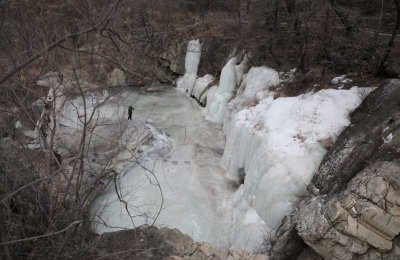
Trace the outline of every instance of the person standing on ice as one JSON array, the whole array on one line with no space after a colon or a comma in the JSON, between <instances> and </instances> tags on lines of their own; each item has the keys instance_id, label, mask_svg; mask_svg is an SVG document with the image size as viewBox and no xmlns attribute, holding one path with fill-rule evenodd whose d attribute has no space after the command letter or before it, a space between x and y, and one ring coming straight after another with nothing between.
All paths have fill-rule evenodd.
<instances>
[{"instance_id":1,"label":"person standing on ice","mask_svg":"<svg viewBox=\"0 0 400 260\"><path fill-rule=\"evenodd\" d=\"M128 109L128 120L132 120L132 113L134 109L132 106L129 106Z\"/></svg>"}]
</instances>

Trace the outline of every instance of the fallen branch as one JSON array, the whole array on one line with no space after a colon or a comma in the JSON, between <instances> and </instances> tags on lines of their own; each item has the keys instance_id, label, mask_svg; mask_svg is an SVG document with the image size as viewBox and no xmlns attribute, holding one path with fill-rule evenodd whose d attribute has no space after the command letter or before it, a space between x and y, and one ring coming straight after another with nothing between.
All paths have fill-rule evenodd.
<instances>
[{"instance_id":1,"label":"fallen branch","mask_svg":"<svg viewBox=\"0 0 400 260\"><path fill-rule=\"evenodd\" d=\"M15 240L3 242L0 243L0 247L2 245L7 245L22 242L31 241L29 240L34 240L42 238L56 235L64 232L71 228L73 226L81 222L82 221L74 221L65 228L61 230L57 231L53 233L42 235L31 237Z\"/></svg>"}]
</instances>

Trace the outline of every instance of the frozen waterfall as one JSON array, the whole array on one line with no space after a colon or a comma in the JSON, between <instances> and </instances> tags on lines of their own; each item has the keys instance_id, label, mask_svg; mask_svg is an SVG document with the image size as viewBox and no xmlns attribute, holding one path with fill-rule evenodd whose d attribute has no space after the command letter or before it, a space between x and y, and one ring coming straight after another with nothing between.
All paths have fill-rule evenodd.
<instances>
[{"instance_id":1,"label":"frozen waterfall","mask_svg":"<svg viewBox=\"0 0 400 260\"><path fill-rule=\"evenodd\" d=\"M348 90L326 89L293 97L282 97L274 99L273 87L284 81L275 70L264 66L247 69L248 58L245 54L241 63L237 65L237 57L231 57L222 70L218 85L212 75L197 76L202 44L198 40L189 42L185 66L185 75L177 80L177 90L169 89L160 93L144 94L137 91L127 90L118 97L125 103L134 103L137 109L136 120L143 120L152 130L155 141L141 145L139 161L121 165L122 173L118 182L123 200L129 203L128 211L111 186L98 200L94 212L99 223L96 227L97 233L135 227L144 224L154 224L179 229L199 241L207 241L226 248L237 248L253 252L261 249L266 237L278 227L283 217L291 211L308 184L326 152L323 142L334 142L342 130L350 123L349 115L372 89L354 87ZM202 108L186 95L192 96L207 107ZM114 114L108 111L109 117Z\"/></svg>"}]
</instances>

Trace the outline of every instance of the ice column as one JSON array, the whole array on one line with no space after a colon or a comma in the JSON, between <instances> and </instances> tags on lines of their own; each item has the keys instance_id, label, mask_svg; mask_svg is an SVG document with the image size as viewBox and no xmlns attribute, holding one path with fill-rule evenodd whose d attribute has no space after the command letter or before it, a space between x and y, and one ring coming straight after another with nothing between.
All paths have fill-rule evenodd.
<instances>
[{"instance_id":1,"label":"ice column","mask_svg":"<svg viewBox=\"0 0 400 260\"><path fill-rule=\"evenodd\" d=\"M199 40L192 40L188 42L188 44L187 51L185 59L185 74L177 80L177 88L180 89L190 95L192 94L193 89L197 76L198 66L200 61L201 53L201 44Z\"/></svg>"},{"instance_id":2,"label":"ice column","mask_svg":"<svg viewBox=\"0 0 400 260\"><path fill-rule=\"evenodd\" d=\"M221 72L219 87L215 90L210 92L207 98L207 110L209 114L215 122L221 123L223 122L225 109L227 104L231 99L233 97L236 86L237 81L236 70L236 57L232 57L224 67Z\"/></svg>"}]
</instances>

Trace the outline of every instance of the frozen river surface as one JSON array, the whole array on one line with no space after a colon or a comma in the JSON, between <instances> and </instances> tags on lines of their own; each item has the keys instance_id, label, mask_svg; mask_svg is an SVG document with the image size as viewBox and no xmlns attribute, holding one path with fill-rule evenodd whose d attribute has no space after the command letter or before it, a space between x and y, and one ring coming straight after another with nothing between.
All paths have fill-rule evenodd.
<instances>
[{"instance_id":1,"label":"frozen river surface","mask_svg":"<svg viewBox=\"0 0 400 260\"><path fill-rule=\"evenodd\" d=\"M114 231L118 229L135 227L145 224L151 224L156 220L155 225L176 228L189 235L198 241L208 241L224 247L230 247L229 242L231 219L228 207L224 207L224 201L235 192L235 181L229 179L224 169L220 164L225 143L221 126L205 120L200 107L194 101L172 88L160 93L143 93L132 90L126 90L110 98L110 104L118 100L119 106L106 105L107 109L115 109L117 113L106 113L124 117L125 109L130 105L134 106L133 120L144 120L156 128L155 136L157 140L142 148L141 158L136 162L129 163L124 165L118 183L120 196L127 205L118 198L114 185L110 185L106 191L97 201L95 208L98 222L105 222L107 225L97 224L96 231L100 233Z\"/></svg>"}]
</instances>

